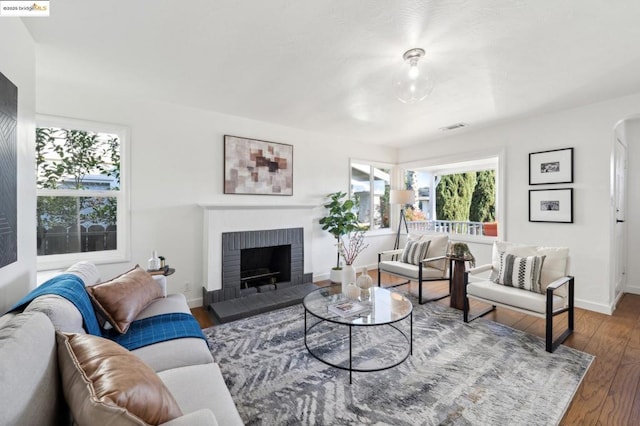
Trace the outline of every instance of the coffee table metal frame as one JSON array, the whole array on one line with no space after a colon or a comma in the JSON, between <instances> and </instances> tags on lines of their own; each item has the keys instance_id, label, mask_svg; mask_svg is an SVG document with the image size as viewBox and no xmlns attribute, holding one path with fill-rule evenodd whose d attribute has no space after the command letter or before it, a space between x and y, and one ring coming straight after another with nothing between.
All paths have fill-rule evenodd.
<instances>
[{"instance_id":1,"label":"coffee table metal frame","mask_svg":"<svg viewBox=\"0 0 640 426\"><path fill-rule=\"evenodd\" d=\"M310 354L323 363L332 367L347 371L349 371L349 383L352 384L352 374L354 371L359 372L371 372L387 370L397 366L404 362L412 354L413 344L413 306L409 300L411 308L407 314L396 319L378 323L371 323L363 324L346 322L351 318L359 318L358 314L353 317L340 317L330 318L324 317L319 313L312 312L305 302L308 296L314 293L328 290L325 288L321 288L312 292L303 300L304 311L304 344ZM409 349L404 357L397 362L377 368L354 368L352 364L353 359L352 332L353 327L377 327L380 326L389 326L396 330L405 339L409 346ZM327 322L347 326L349 330L349 365L346 367L333 363L316 354L313 349L309 347L307 340L308 332L323 322ZM403 330L396 326L397 323L406 319L408 316L410 320L409 337ZM307 313L320 320L309 326L308 327ZM389 291L382 288L377 288L378 292L380 290ZM328 311L326 315L331 315Z\"/></svg>"}]
</instances>

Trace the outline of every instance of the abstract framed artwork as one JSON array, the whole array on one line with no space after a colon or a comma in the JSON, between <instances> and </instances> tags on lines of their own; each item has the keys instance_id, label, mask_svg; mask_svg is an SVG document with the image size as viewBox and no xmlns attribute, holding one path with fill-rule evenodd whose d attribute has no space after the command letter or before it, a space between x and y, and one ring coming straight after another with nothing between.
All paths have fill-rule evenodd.
<instances>
[{"instance_id":1,"label":"abstract framed artwork","mask_svg":"<svg viewBox=\"0 0 640 426\"><path fill-rule=\"evenodd\" d=\"M18 88L0 72L0 268L17 261L17 114Z\"/></svg>"},{"instance_id":2,"label":"abstract framed artwork","mask_svg":"<svg viewBox=\"0 0 640 426\"><path fill-rule=\"evenodd\" d=\"M529 222L535 222L573 223L573 188L559 189L552 189L529 190Z\"/></svg>"},{"instance_id":3,"label":"abstract framed artwork","mask_svg":"<svg viewBox=\"0 0 640 426\"><path fill-rule=\"evenodd\" d=\"M224 194L242 194L293 196L293 146L285 144L252 139L229 135L224 135Z\"/></svg>"},{"instance_id":4,"label":"abstract framed artwork","mask_svg":"<svg viewBox=\"0 0 640 426\"><path fill-rule=\"evenodd\" d=\"M529 185L555 184L564 184L573 182L573 148L560 149L531 153L529 155Z\"/></svg>"}]
</instances>

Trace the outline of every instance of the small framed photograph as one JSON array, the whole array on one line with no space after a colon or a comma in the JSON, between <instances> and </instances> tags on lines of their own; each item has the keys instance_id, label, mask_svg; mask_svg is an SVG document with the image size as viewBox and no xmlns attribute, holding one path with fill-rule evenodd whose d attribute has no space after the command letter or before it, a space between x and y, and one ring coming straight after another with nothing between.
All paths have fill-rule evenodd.
<instances>
[{"instance_id":1,"label":"small framed photograph","mask_svg":"<svg viewBox=\"0 0 640 426\"><path fill-rule=\"evenodd\" d=\"M532 185L573 183L573 148L565 148L554 150L531 153L529 155L529 184Z\"/></svg>"},{"instance_id":2,"label":"small framed photograph","mask_svg":"<svg viewBox=\"0 0 640 426\"><path fill-rule=\"evenodd\" d=\"M565 189L555 189L529 190L529 222L536 222L573 223L573 188L567 188Z\"/></svg>"},{"instance_id":3,"label":"small framed photograph","mask_svg":"<svg viewBox=\"0 0 640 426\"><path fill-rule=\"evenodd\" d=\"M285 144L252 139L228 135L224 135L224 194L282 195L287 196L293 195L293 146Z\"/></svg>"}]
</instances>

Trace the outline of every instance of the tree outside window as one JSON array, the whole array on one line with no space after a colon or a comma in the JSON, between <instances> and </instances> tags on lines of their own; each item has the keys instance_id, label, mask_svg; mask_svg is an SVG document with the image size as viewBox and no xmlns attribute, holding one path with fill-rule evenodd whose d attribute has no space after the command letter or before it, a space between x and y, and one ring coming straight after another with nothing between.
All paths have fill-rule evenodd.
<instances>
[{"instance_id":1,"label":"tree outside window","mask_svg":"<svg viewBox=\"0 0 640 426\"><path fill-rule=\"evenodd\" d=\"M405 187L415 192L415 203L411 206L405 206L405 216L408 222L430 221L435 224L428 229L439 231L454 229L458 232L469 232L473 229L478 229L476 225L467 225L466 222L474 222L480 225L485 235L495 235L496 209L496 168L490 168L474 169L473 164L465 164L460 166L443 166L414 170L406 170L405 175ZM450 222L458 222L455 228L445 226L441 227L435 223L439 221ZM491 234L487 233L488 228L494 229Z\"/></svg>"},{"instance_id":2,"label":"tree outside window","mask_svg":"<svg viewBox=\"0 0 640 426\"><path fill-rule=\"evenodd\" d=\"M117 134L105 133L59 127L37 127L36 132L36 169L38 197L37 201L38 255L63 254L117 249L118 204L120 188L120 166L121 154L120 139Z\"/></svg>"},{"instance_id":3,"label":"tree outside window","mask_svg":"<svg viewBox=\"0 0 640 426\"><path fill-rule=\"evenodd\" d=\"M438 220L484 222L495 222L495 170L486 170L474 172L468 172L441 176L436 189L436 216Z\"/></svg>"}]
</instances>

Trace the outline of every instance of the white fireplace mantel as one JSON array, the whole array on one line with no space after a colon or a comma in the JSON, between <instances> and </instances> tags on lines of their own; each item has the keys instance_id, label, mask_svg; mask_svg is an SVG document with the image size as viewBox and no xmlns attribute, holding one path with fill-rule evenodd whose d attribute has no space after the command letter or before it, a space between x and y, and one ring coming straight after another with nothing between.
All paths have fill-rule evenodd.
<instances>
[{"instance_id":1,"label":"white fireplace mantel","mask_svg":"<svg viewBox=\"0 0 640 426\"><path fill-rule=\"evenodd\" d=\"M308 203L286 203L276 204L271 200L264 203L214 202L197 204L203 210L203 279L205 288L210 291L221 289L222 253L222 233L227 232L250 231L300 227L304 229L304 273L313 271L313 266L311 260L313 224L321 214L315 210L320 209L323 205Z\"/></svg>"},{"instance_id":2,"label":"white fireplace mantel","mask_svg":"<svg viewBox=\"0 0 640 426\"><path fill-rule=\"evenodd\" d=\"M278 209L282 209L286 210L293 209L313 209L322 206L314 204L274 204L242 203L202 203L198 206L206 210L244 210L267 209L271 210Z\"/></svg>"}]
</instances>

